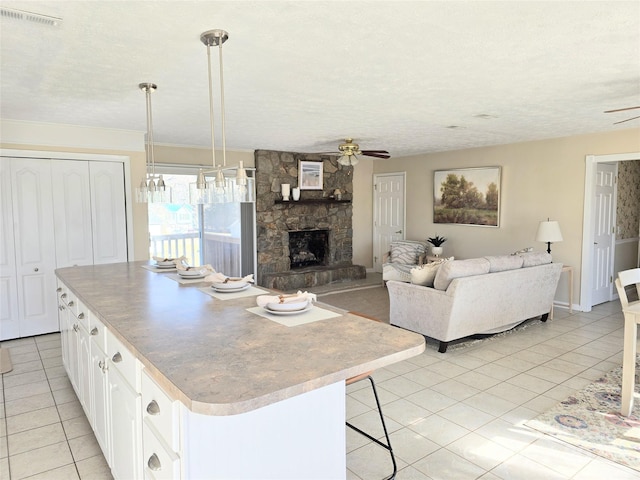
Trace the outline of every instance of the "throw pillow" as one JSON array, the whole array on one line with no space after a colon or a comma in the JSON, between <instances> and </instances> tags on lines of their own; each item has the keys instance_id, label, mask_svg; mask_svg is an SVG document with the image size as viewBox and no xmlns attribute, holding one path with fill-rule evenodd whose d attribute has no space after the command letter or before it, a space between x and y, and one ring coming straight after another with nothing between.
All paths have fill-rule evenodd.
<instances>
[{"instance_id":1,"label":"throw pillow","mask_svg":"<svg viewBox=\"0 0 640 480\"><path fill-rule=\"evenodd\" d=\"M527 252L519 255L523 258L523 267L529 267L541 265L548 264L552 262L552 256L547 252Z\"/></svg>"},{"instance_id":2,"label":"throw pillow","mask_svg":"<svg viewBox=\"0 0 640 480\"><path fill-rule=\"evenodd\" d=\"M528 252L532 252L533 251L533 247L527 247L510 254L513 255L517 255Z\"/></svg>"},{"instance_id":3,"label":"throw pillow","mask_svg":"<svg viewBox=\"0 0 640 480\"><path fill-rule=\"evenodd\" d=\"M415 267L411 269L411 283L422 286L433 287L436 274L441 265L454 259L454 256L446 259L442 259L434 262Z\"/></svg>"},{"instance_id":4,"label":"throw pillow","mask_svg":"<svg viewBox=\"0 0 640 480\"><path fill-rule=\"evenodd\" d=\"M522 256L518 255L503 255L499 256L488 256L484 257L489 261L490 265L489 273L511 270L516 269L520 269L523 264L523 260Z\"/></svg>"},{"instance_id":5,"label":"throw pillow","mask_svg":"<svg viewBox=\"0 0 640 480\"><path fill-rule=\"evenodd\" d=\"M409 264L417 264L419 256L425 253L425 247L423 244L416 242L408 242L396 241L391 244L390 253L391 253L390 260L392 263Z\"/></svg>"},{"instance_id":6,"label":"throw pillow","mask_svg":"<svg viewBox=\"0 0 640 480\"><path fill-rule=\"evenodd\" d=\"M434 288L441 290L446 290L450 284L454 279L468 276L484 274L488 273L490 266L489 261L485 258L473 258L475 259L457 260L447 262L440 267L436 275L434 282Z\"/></svg>"}]
</instances>

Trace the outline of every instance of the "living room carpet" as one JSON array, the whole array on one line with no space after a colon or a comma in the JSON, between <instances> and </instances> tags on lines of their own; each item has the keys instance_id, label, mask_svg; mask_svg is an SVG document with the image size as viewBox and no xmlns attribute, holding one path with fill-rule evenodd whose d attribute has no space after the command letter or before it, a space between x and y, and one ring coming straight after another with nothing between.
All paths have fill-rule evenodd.
<instances>
[{"instance_id":1,"label":"living room carpet","mask_svg":"<svg viewBox=\"0 0 640 480\"><path fill-rule=\"evenodd\" d=\"M632 415L626 418L620 414L621 381L622 367L619 366L582 390L556 405L554 408L525 423L526 426L610 460L640 471L640 399L636 399ZM638 389L636 384L636 395ZM640 363L636 369L640 368Z\"/></svg>"},{"instance_id":2,"label":"living room carpet","mask_svg":"<svg viewBox=\"0 0 640 480\"><path fill-rule=\"evenodd\" d=\"M339 308L384 322L389 324L389 298L387 289L379 285L374 286L364 286L345 289L327 293L317 293L318 301L319 301Z\"/></svg>"}]
</instances>

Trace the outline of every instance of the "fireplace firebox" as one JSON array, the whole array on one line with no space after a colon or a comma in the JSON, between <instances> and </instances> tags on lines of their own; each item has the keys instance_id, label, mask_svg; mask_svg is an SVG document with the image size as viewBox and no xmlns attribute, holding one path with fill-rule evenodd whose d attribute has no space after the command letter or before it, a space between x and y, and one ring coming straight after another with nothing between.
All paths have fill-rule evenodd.
<instances>
[{"instance_id":1,"label":"fireplace firebox","mask_svg":"<svg viewBox=\"0 0 640 480\"><path fill-rule=\"evenodd\" d=\"M315 230L289 231L290 268L292 269L318 265L327 265L329 258L329 230L315 229Z\"/></svg>"}]
</instances>

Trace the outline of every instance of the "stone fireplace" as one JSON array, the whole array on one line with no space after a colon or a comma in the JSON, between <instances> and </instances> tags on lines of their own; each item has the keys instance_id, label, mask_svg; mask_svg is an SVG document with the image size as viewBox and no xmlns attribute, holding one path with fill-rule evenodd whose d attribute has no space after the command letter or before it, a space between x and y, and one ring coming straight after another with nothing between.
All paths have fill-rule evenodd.
<instances>
[{"instance_id":1,"label":"stone fireplace","mask_svg":"<svg viewBox=\"0 0 640 480\"><path fill-rule=\"evenodd\" d=\"M258 263L257 270L257 283L265 287L283 290L292 290L339 281L363 278L367 275L364 266L352 265L352 167L339 166L336 157L261 150L256 150L256 215ZM302 190L299 201L282 201L280 184L290 184L292 189L298 185L298 161L323 161L323 190ZM340 200L334 199L332 193L339 188L343 195Z\"/></svg>"}]
</instances>

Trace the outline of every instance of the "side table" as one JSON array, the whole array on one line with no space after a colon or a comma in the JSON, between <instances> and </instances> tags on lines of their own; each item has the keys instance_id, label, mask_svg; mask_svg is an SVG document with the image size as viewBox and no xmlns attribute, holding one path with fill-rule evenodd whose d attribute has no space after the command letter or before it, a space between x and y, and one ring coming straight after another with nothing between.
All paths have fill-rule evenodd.
<instances>
[{"instance_id":1,"label":"side table","mask_svg":"<svg viewBox=\"0 0 640 480\"><path fill-rule=\"evenodd\" d=\"M569 313L573 313L572 307L573 303L573 267L568 265L563 265L561 273L568 272L568 276L569 298ZM549 318L553 320L554 309L554 305L552 302L550 314Z\"/></svg>"}]
</instances>

